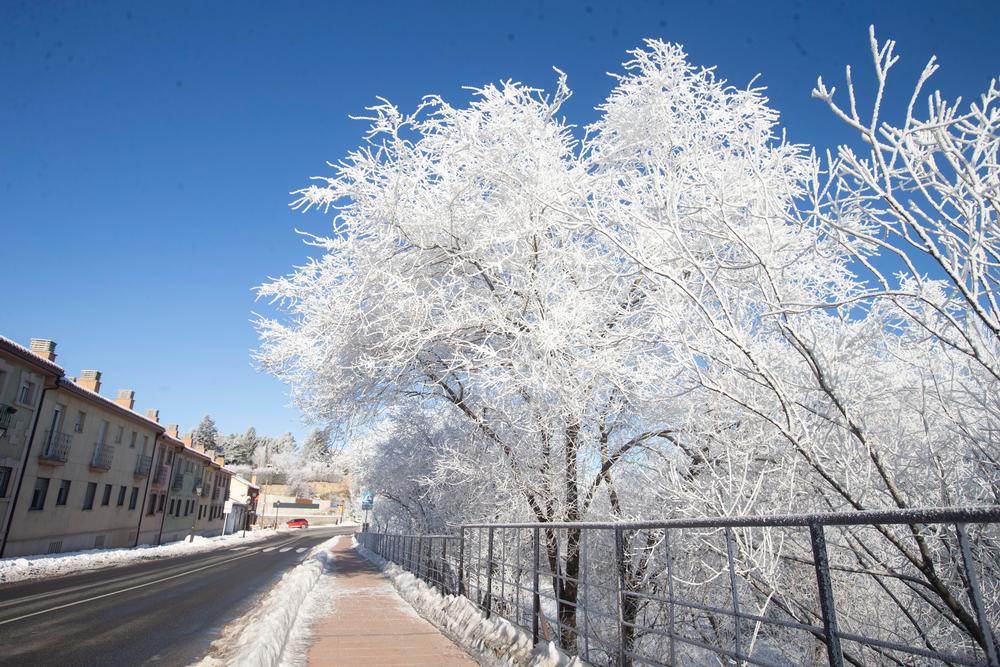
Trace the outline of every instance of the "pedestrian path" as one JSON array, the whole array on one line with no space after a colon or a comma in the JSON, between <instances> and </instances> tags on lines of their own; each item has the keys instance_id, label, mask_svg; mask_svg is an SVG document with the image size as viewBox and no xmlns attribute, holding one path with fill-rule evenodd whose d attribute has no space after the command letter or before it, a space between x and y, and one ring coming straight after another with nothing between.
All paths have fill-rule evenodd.
<instances>
[{"instance_id":1,"label":"pedestrian path","mask_svg":"<svg viewBox=\"0 0 1000 667\"><path fill-rule=\"evenodd\" d=\"M313 629L313 642L308 654L308 664L312 667L351 665L427 667L442 665L451 667L474 666L479 664L432 625L417 615L406 601L398 595L392 585L375 567L356 552L348 539L341 539L333 549L336 598L331 615L317 622Z\"/></svg>"}]
</instances>

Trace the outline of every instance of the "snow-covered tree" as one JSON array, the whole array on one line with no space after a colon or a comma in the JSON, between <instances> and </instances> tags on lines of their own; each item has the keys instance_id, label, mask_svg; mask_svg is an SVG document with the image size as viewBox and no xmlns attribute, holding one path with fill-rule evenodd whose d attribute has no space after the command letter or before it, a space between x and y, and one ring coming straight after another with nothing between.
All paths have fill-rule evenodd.
<instances>
[{"instance_id":1,"label":"snow-covered tree","mask_svg":"<svg viewBox=\"0 0 1000 667\"><path fill-rule=\"evenodd\" d=\"M330 430L325 428L314 428L307 436L302 446L302 454L305 461L311 463L324 463L329 462L332 453L330 441Z\"/></svg>"},{"instance_id":2,"label":"snow-covered tree","mask_svg":"<svg viewBox=\"0 0 1000 667\"><path fill-rule=\"evenodd\" d=\"M843 150L827 187L816 156L783 140L777 117L758 88L739 89L690 64L679 46L649 40L625 66L596 121L580 134L558 115L570 91L562 75L552 96L514 83L481 87L465 108L432 96L409 115L385 101L370 109L367 143L298 195L297 208L335 211L335 235L311 240L326 254L259 290L287 310L288 320L260 320L262 365L290 384L297 403L315 420L370 429L354 465L374 491L392 495L404 515L421 527L516 516L546 522L608 516L618 519L685 515L914 507L996 499L996 337L991 328L995 274L996 121L991 93L944 137L929 138L953 114L947 105L918 129L863 135L876 149L869 163ZM902 618L886 637L912 636L926 645L978 639L975 620L955 589L956 569L941 536L888 528L838 544L855 566L889 568L895 582L879 607L865 588L844 613ZM785 541L749 531L737 536L747 583L762 615L775 607L794 622L814 622L816 603L795 597L801 586L785 566L801 554ZM569 530L561 546L553 530L545 537L550 566L567 577L555 582L564 647L573 648L580 534ZM937 256L951 287L918 277L869 284L855 271L860 264L881 277L878 252L909 258L907 244ZM931 145L957 162L972 160L971 185L942 184L925 153ZM900 184L932 190L941 213L906 213L908 202L892 199ZM448 506L448 487L489 490L495 502ZM629 566L628 586L662 572L653 560L639 557ZM714 575L698 553L711 547L706 540L684 546L708 582ZM629 551L650 553L660 535L628 536ZM840 114L861 129L852 97L851 110ZM959 208L979 216L963 228ZM921 229L947 250L922 242ZM639 603L623 612L630 619L643 611Z\"/></svg>"},{"instance_id":3,"label":"snow-covered tree","mask_svg":"<svg viewBox=\"0 0 1000 667\"><path fill-rule=\"evenodd\" d=\"M209 415L205 415L192 433L192 443L208 450L216 450L220 447L218 441L219 437L218 430L213 419Z\"/></svg>"}]
</instances>

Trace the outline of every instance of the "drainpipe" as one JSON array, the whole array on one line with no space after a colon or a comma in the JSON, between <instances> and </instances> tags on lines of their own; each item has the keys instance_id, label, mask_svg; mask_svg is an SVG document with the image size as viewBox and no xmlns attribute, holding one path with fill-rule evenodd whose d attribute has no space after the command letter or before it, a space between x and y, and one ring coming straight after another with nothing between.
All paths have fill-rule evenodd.
<instances>
[{"instance_id":1,"label":"drainpipe","mask_svg":"<svg viewBox=\"0 0 1000 667\"><path fill-rule=\"evenodd\" d=\"M21 465L21 469L9 512L9 517L0 546L0 558L4 554L9 533L12 525L26 470L39 420L43 409L45 399L50 387L43 386L34 421L25 449L25 454ZM56 384L55 388L58 388L59 378L56 378Z\"/></svg>"},{"instance_id":2,"label":"drainpipe","mask_svg":"<svg viewBox=\"0 0 1000 667\"><path fill-rule=\"evenodd\" d=\"M146 509L146 505L153 476L152 466L152 462L155 458L157 443L160 433L155 433L154 437L152 450L150 455L151 459L151 464L149 473L147 476L147 481L139 514L136 538L133 548L138 546L142 523Z\"/></svg>"},{"instance_id":3,"label":"drainpipe","mask_svg":"<svg viewBox=\"0 0 1000 667\"><path fill-rule=\"evenodd\" d=\"M174 471L174 467L178 458L178 452L173 452L172 461L168 477L167 492L164 502L164 512L161 513L161 520L156 543L159 546L162 542L162 533L166 515L169 508L168 504L172 490Z\"/></svg>"}]
</instances>

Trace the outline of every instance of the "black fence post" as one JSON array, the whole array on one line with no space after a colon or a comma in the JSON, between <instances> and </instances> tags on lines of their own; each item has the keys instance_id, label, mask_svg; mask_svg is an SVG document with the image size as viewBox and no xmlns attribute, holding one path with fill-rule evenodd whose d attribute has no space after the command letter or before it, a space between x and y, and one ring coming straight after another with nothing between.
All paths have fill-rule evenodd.
<instances>
[{"instance_id":1,"label":"black fence post","mask_svg":"<svg viewBox=\"0 0 1000 667\"><path fill-rule=\"evenodd\" d=\"M982 637L982 642L987 661L988 667L998 667L1000 663L995 642L979 584L976 566L972 556L967 532L964 524L958 522L956 529L968 586L968 593L976 614Z\"/></svg>"},{"instance_id":2,"label":"black fence post","mask_svg":"<svg viewBox=\"0 0 1000 667\"><path fill-rule=\"evenodd\" d=\"M734 561L734 542L731 529L726 526L725 531L728 569L731 588L731 595L734 614L735 644L735 652L738 663L744 657L742 651L742 636L741 623L742 619L740 611L737 583Z\"/></svg>"},{"instance_id":3,"label":"black fence post","mask_svg":"<svg viewBox=\"0 0 1000 667\"><path fill-rule=\"evenodd\" d=\"M539 569L540 547L540 529L535 527L533 533L533 595L532 630L533 644L537 646L539 635L540 598L539 591Z\"/></svg>"},{"instance_id":4,"label":"black fence post","mask_svg":"<svg viewBox=\"0 0 1000 667\"><path fill-rule=\"evenodd\" d=\"M492 596L493 574L494 540L494 529L491 525L488 529L487 569L486 609L485 610L486 618L490 618L492 610Z\"/></svg>"},{"instance_id":5,"label":"black fence post","mask_svg":"<svg viewBox=\"0 0 1000 667\"><path fill-rule=\"evenodd\" d=\"M464 577L465 543L465 530L464 526L460 526L459 551L458 576L458 594L463 597L466 593Z\"/></svg>"},{"instance_id":6,"label":"black fence post","mask_svg":"<svg viewBox=\"0 0 1000 667\"><path fill-rule=\"evenodd\" d=\"M617 616L619 629L619 646L617 664L621 666L627 665L626 644L626 631L624 616L624 609L626 589L626 571L623 532L621 527L616 527L614 531L615 555L618 574Z\"/></svg>"},{"instance_id":7,"label":"black fence post","mask_svg":"<svg viewBox=\"0 0 1000 667\"><path fill-rule=\"evenodd\" d=\"M668 625L670 665L674 667L677 665L676 659L675 640L676 631L675 622L675 609L673 585L673 555L670 546L670 530L665 530L664 535L664 543L666 566L667 585L668 609Z\"/></svg>"},{"instance_id":8,"label":"black fence post","mask_svg":"<svg viewBox=\"0 0 1000 667\"><path fill-rule=\"evenodd\" d=\"M843 667L844 661L836 620L835 607L830 574L828 557L823 526L811 521L809 525L810 536L814 558L814 563L817 579L820 605L823 621L829 664L833 667Z\"/></svg>"}]
</instances>

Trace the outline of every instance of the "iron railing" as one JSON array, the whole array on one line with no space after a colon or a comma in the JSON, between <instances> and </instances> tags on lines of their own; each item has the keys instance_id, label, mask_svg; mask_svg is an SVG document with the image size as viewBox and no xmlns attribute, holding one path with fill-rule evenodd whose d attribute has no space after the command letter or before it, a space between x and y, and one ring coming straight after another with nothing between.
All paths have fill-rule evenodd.
<instances>
[{"instance_id":1,"label":"iron railing","mask_svg":"<svg viewBox=\"0 0 1000 667\"><path fill-rule=\"evenodd\" d=\"M358 534L361 545L406 569L446 593L468 596L488 616L496 614L531 633L535 642L546 639L594 664L638 665L745 664L778 667L803 664L901 665L936 664L1000 667L996 632L1000 619L1000 505L980 508L908 510L618 523L542 523L462 525L456 535L405 535L369 532Z\"/></svg>"},{"instance_id":2,"label":"iron railing","mask_svg":"<svg viewBox=\"0 0 1000 667\"><path fill-rule=\"evenodd\" d=\"M168 481L170 473L170 467L162 464L157 467L156 472L152 481L153 485L163 485Z\"/></svg>"},{"instance_id":3,"label":"iron railing","mask_svg":"<svg viewBox=\"0 0 1000 667\"><path fill-rule=\"evenodd\" d=\"M179 491L182 489L184 481L184 477L183 473L176 473L173 479L171 490L175 491Z\"/></svg>"},{"instance_id":4,"label":"iron railing","mask_svg":"<svg viewBox=\"0 0 1000 667\"><path fill-rule=\"evenodd\" d=\"M40 462L51 464L61 464L67 461L72 441L72 435L58 431L46 430L44 437L44 445L41 452L38 457Z\"/></svg>"},{"instance_id":5,"label":"iron railing","mask_svg":"<svg viewBox=\"0 0 1000 667\"><path fill-rule=\"evenodd\" d=\"M111 469L115 450L115 446L104 443L96 443L90 465L91 469L106 471Z\"/></svg>"},{"instance_id":6,"label":"iron railing","mask_svg":"<svg viewBox=\"0 0 1000 667\"><path fill-rule=\"evenodd\" d=\"M3 431L2 436L9 429L13 416L16 412L17 408L0 402L0 431Z\"/></svg>"},{"instance_id":7,"label":"iron railing","mask_svg":"<svg viewBox=\"0 0 1000 667\"><path fill-rule=\"evenodd\" d=\"M137 477L147 477L151 471L152 463L152 456L140 455L137 459L134 474Z\"/></svg>"}]
</instances>

